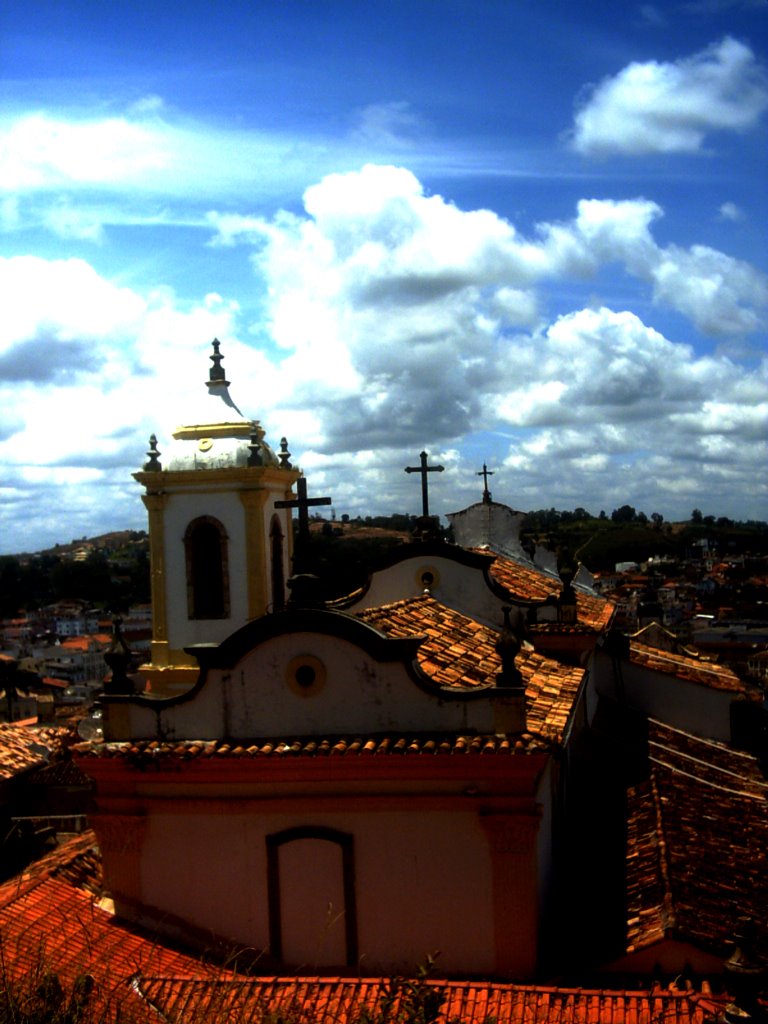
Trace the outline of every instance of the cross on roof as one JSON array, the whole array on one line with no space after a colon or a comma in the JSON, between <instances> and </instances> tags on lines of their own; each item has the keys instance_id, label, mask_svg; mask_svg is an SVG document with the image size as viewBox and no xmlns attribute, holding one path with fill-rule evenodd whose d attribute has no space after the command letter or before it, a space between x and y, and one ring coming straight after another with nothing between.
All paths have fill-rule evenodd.
<instances>
[{"instance_id":1,"label":"cross on roof","mask_svg":"<svg viewBox=\"0 0 768 1024\"><path fill-rule=\"evenodd\" d=\"M483 503L491 503L491 494L488 488L488 476L494 475L494 471L488 471L485 463L484 462L482 470L477 472L476 475L483 476L484 480Z\"/></svg>"},{"instance_id":2,"label":"cross on roof","mask_svg":"<svg viewBox=\"0 0 768 1024\"><path fill-rule=\"evenodd\" d=\"M421 474L422 494L422 513L423 517L429 517L428 500L428 491L427 474L430 472L440 472L444 471L443 465L427 466L428 455L426 451L420 453L420 467L406 467L405 472L410 474L416 472Z\"/></svg>"},{"instance_id":3,"label":"cross on roof","mask_svg":"<svg viewBox=\"0 0 768 1024\"><path fill-rule=\"evenodd\" d=\"M308 498L306 478L300 477L297 481L297 498L290 500L276 501L273 506L278 509L288 508L290 509L297 508L299 527L293 562L295 572L305 571L305 565L310 537L308 508L317 506L332 504L332 497Z\"/></svg>"}]
</instances>

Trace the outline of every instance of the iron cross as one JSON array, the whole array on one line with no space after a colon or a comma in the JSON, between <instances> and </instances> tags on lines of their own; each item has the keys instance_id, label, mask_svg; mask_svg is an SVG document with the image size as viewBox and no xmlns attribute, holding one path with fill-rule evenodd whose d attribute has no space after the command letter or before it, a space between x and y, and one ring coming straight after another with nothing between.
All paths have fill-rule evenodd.
<instances>
[{"instance_id":1,"label":"iron cross","mask_svg":"<svg viewBox=\"0 0 768 1024\"><path fill-rule=\"evenodd\" d=\"M422 513L423 517L429 517L428 502L428 491L427 474L430 472L440 472L444 471L443 465L427 466L428 455L426 451L420 453L420 467L406 467L405 472L410 474L416 472L421 474L422 494L422 502L423 508Z\"/></svg>"},{"instance_id":2,"label":"iron cross","mask_svg":"<svg viewBox=\"0 0 768 1024\"><path fill-rule=\"evenodd\" d=\"M482 470L477 472L476 475L483 476L484 482L483 503L491 503L491 494L488 488L488 476L494 475L494 471L488 471L485 462Z\"/></svg>"},{"instance_id":3,"label":"iron cross","mask_svg":"<svg viewBox=\"0 0 768 1024\"><path fill-rule=\"evenodd\" d=\"M303 564L306 558L307 550L310 541L309 516L308 509L315 506L328 505L332 503L332 497L307 498L307 483L305 477L300 477L297 481L297 498L290 500L276 501L273 506L278 509L289 508L297 508L299 526L297 538L296 552L294 558L294 567L297 571L303 569Z\"/></svg>"}]
</instances>

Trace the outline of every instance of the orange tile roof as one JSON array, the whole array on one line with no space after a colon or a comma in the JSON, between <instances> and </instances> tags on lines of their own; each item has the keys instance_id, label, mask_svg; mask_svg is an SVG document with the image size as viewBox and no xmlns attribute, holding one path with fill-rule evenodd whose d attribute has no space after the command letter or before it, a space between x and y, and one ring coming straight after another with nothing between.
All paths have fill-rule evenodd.
<instances>
[{"instance_id":1,"label":"orange tile roof","mask_svg":"<svg viewBox=\"0 0 768 1024\"><path fill-rule=\"evenodd\" d=\"M0 934L2 938L3 984L17 987L18 992L30 994L36 991L47 975L56 974L67 996L73 992L77 979L89 975L93 980L93 990L89 1004L94 1020L146 1021L158 1019L135 990L135 978L142 973L172 974L176 977L227 978L229 972L206 964L198 958L159 944L157 940L124 922L119 921L88 892L67 880L68 873L83 874L74 864L93 845L92 836L74 840L77 848L55 851L21 875L0 885Z\"/></svg>"},{"instance_id":2,"label":"orange tile roof","mask_svg":"<svg viewBox=\"0 0 768 1024\"><path fill-rule=\"evenodd\" d=\"M752 917L758 930L754 952L768 965L768 786L755 757L713 741L700 739L653 720L649 722L650 779L628 791L627 877L627 952L645 948L669 934L692 942L719 955L729 951L740 915Z\"/></svg>"},{"instance_id":3,"label":"orange tile roof","mask_svg":"<svg viewBox=\"0 0 768 1024\"><path fill-rule=\"evenodd\" d=\"M208 1020L229 1024L238 1024L245 1020L297 1020L320 1024L338 1024L363 1019L384 1019L384 1006L389 1008L388 1020L413 1019L435 1019L441 1022L460 1021L464 1024L531 1024L649 1024L658 1020L670 1024L701 1024L723 1007L711 997L690 992L661 990L645 991L570 989L484 982L431 980L418 989L408 1014L409 982L401 978L399 987L387 978L240 978L221 983L171 978L150 977L138 980L138 990L170 1020ZM435 1005L427 1005L419 1016L418 996L424 996Z\"/></svg>"},{"instance_id":4,"label":"orange tile roof","mask_svg":"<svg viewBox=\"0 0 768 1024\"><path fill-rule=\"evenodd\" d=\"M30 881L39 881L49 878L64 880L74 887L98 895L102 892L102 861L95 835L92 830L88 830L79 835L69 839L37 861L30 863L13 881L18 886L23 886Z\"/></svg>"},{"instance_id":5,"label":"orange tile roof","mask_svg":"<svg viewBox=\"0 0 768 1024\"><path fill-rule=\"evenodd\" d=\"M48 754L53 747L46 740L46 734L21 723L0 723L0 780L10 778L17 774L47 763Z\"/></svg>"},{"instance_id":6,"label":"orange tile roof","mask_svg":"<svg viewBox=\"0 0 768 1024\"><path fill-rule=\"evenodd\" d=\"M497 632L441 604L428 594L357 612L357 617L389 635L396 637L424 635L426 639L419 649L418 660L422 669L440 684L459 687L493 685L502 665L495 649L499 636ZM561 738L585 672L581 668L565 666L531 650L520 650L516 662L525 682L527 701L527 724L530 731Z\"/></svg>"},{"instance_id":7,"label":"orange tile roof","mask_svg":"<svg viewBox=\"0 0 768 1024\"><path fill-rule=\"evenodd\" d=\"M168 757L178 760L283 758L306 757L316 758L414 755L427 756L451 755L528 754L551 750L551 740L528 733L511 736L469 734L465 735L399 734L367 736L297 737L261 739L242 744L217 740L194 740L174 741L142 740L102 743L91 741L76 746L72 749L82 757L123 757L141 767Z\"/></svg>"},{"instance_id":8,"label":"orange tile roof","mask_svg":"<svg viewBox=\"0 0 768 1024\"><path fill-rule=\"evenodd\" d=\"M542 601L554 594L558 594L562 588L561 581L532 566L528 566L498 554L490 567L490 575L514 597L527 601ZM608 626L614 612L614 605L604 597L587 594L575 587L579 623L597 630L603 630Z\"/></svg>"},{"instance_id":9,"label":"orange tile roof","mask_svg":"<svg viewBox=\"0 0 768 1024\"><path fill-rule=\"evenodd\" d=\"M218 1024L240 1024L242 1020L292 1019L321 1024L343 1024L361 1019L361 1011L382 1011L384 1002L394 993L393 1015L408 1008L409 979L316 977L256 977L222 968L172 948L115 917L92 896L100 883L93 870L93 859L99 856L91 833L85 833L49 855L0 887L0 934L2 938L4 981L27 992L36 990L46 972L56 973L67 995L78 977L89 976L94 980L90 1006L101 1021L147 1022L159 1019L209 1020ZM430 979L417 989L416 1008L421 995L433 1000L437 1021L461 1020L465 1024L528 1024L533 1020L543 1024L649 1024L656 1019L670 1024L703 1024L721 1010L725 999L712 997L708 991L668 989L639 990L573 989L481 981Z\"/></svg>"},{"instance_id":10,"label":"orange tile roof","mask_svg":"<svg viewBox=\"0 0 768 1024\"><path fill-rule=\"evenodd\" d=\"M630 643L630 661L634 664L715 689L740 693L747 693L751 688L746 684L729 668L714 662L701 660L692 656L668 651L642 644L632 639Z\"/></svg>"}]
</instances>

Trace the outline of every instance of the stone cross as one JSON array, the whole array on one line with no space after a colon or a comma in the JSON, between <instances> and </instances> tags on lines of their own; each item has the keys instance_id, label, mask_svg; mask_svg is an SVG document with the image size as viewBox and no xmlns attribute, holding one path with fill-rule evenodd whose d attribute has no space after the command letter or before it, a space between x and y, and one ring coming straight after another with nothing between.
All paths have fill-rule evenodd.
<instances>
[{"instance_id":1,"label":"stone cross","mask_svg":"<svg viewBox=\"0 0 768 1024\"><path fill-rule=\"evenodd\" d=\"M484 462L482 471L478 471L476 475L483 476L484 480L483 503L491 503L491 494L488 488L488 476L494 475L494 471L488 471L485 463Z\"/></svg>"},{"instance_id":2,"label":"stone cross","mask_svg":"<svg viewBox=\"0 0 768 1024\"><path fill-rule=\"evenodd\" d=\"M427 474L430 472L440 472L444 471L443 465L427 466L428 455L426 451L420 453L420 467L406 467L405 472L410 474L416 472L421 474L422 492L422 515L425 519L429 516L428 501L428 481Z\"/></svg>"},{"instance_id":3,"label":"stone cross","mask_svg":"<svg viewBox=\"0 0 768 1024\"><path fill-rule=\"evenodd\" d=\"M310 538L309 521L309 508L324 505L331 505L332 497L307 498L307 483L305 477L300 477L297 481L297 497L292 500L276 501L273 506L278 509L289 508L297 508L299 525L296 548L294 556L294 572L304 571Z\"/></svg>"}]
</instances>

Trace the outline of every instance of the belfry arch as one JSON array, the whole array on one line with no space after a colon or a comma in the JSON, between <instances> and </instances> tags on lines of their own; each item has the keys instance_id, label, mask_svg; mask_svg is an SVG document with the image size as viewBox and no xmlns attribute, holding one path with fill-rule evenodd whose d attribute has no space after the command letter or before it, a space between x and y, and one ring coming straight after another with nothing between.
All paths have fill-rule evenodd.
<instances>
[{"instance_id":1,"label":"belfry arch","mask_svg":"<svg viewBox=\"0 0 768 1024\"><path fill-rule=\"evenodd\" d=\"M228 550L228 538L222 522L211 516L200 516L188 524L184 537L186 568L188 618L193 619L214 619L229 618L230 612Z\"/></svg>"}]
</instances>

